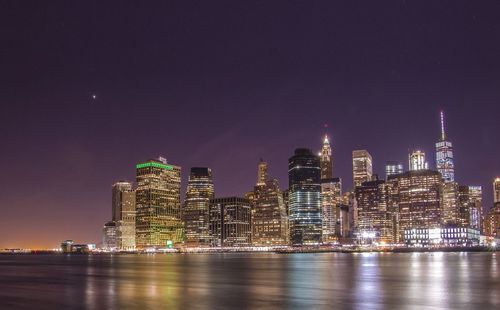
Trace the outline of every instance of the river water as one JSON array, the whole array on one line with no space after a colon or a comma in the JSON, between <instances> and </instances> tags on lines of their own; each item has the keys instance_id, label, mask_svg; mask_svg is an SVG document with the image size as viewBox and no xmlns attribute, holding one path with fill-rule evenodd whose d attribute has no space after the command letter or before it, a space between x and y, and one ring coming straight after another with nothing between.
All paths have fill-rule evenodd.
<instances>
[{"instance_id":1,"label":"river water","mask_svg":"<svg viewBox=\"0 0 500 310\"><path fill-rule=\"evenodd\" d=\"M354 254L331 253L305 254L237 253L225 254L94 255L0 255L0 309L255 309L500 309L500 253L376 253Z\"/></svg>"}]
</instances>

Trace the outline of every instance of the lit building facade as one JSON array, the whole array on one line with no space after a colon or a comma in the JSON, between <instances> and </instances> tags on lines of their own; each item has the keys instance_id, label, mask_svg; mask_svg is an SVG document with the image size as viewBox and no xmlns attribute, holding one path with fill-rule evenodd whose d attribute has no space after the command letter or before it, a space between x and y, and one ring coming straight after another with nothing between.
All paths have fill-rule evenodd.
<instances>
[{"instance_id":1,"label":"lit building facade","mask_svg":"<svg viewBox=\"0 0 500 310\"><path fill-rule=\"evenodd\" d=\"M363 184L355 189L355 195L357 203L357 216L358 220L357 225L357 232L358 238L366 239L367 237L371 241L391 243L393 240L393 234L392 219L388 205L389 194L386 182L382 180L375 180L362 183Z\"/></svg>"},{"instance_id":2,"label":"lit building facade","mask_svg":"<svg viewBox=\"0 0 500 310\"><path fill-rule=\"evenodd\" d=\"M416 150L409 154L409 170L412 171L427 170L428 168L428 164L425 157L425 152L418 150Z\"/></svg>"},{"instance_id":3,"label":"lit building facade","mask_svg":"<svg viewBox=\"0 0 500 310\"><path fill-rule=\"evenodd\" d=\"M319 157L314 155L309 149L302 149L300 148L295 150L294 155L289 158L289 167L288 171L289 179L289 211L290 237L292 245L313 244L320 244L322 240L322 222L321 199L321 176L320 161Z\"/></svg>"},{"instance_id":4,"label":"lit building facade","mask_svg":"<svg viewBox=\"0 0 500 310\"><path fill-rule=\"evenodd\" d=\"M409 230L415 228L437 228L441 227L442 217L442 180L439 172L430 170L419 170L415 171L409 171L402 174L390 177L389 180L392 184L390 202L390 209L397 213L398 226L397 231L396 242L403 242L405 230Z\"/></svg>"},{"instance_id":5,"label":"lit building facade","mask_svg":"<svg viewBox=\"0 0 500 310\"><path fill-rule=\"evenodd\" d=\"M456 225L460 223L459 214L460 210L459 197L459 185L455 182L451 181L443 183L442 210L442 221L443 225Z\"/></svg>"},{"instance_id":6,"label":"lit building facade","mask_svg":"<svg viewBox=\"0 0 500 310\"><path fill-rule=\"evenodd\" d=\"M444 121L444 113L442 110L440 114L441 118L441 135L440 139L436 144L436 166L438 171L440 172L445 183L449 182L453 182L455 179L453 151L453 147L451 142L447 140L445 132Z\"/></svg>"},{"instance_id":7,"label":"lit building facade","mask_svg":"<svg viewBox=\"0 0 500 310\"><path fill-rule=\"evenodd\" d=\"M373 173L372 158L368 151L364 150L355 150L352 152L353 166L353 175L354 187L361 186L362 182L371 181Z\"/></svg>"},{"instance_id":8,"label":"lit building facade","mask_svg":"<svg viewBox=\"0 0 500 310\"><path fill-rule=\"evenodd\" d=\"M210 246L211 242L211 236L209 226L209 218L210 200L214 198L214 185L212 177L212 172L210 168L202 167L193 167L190 172L184 204L182 212L182 217L184 221L185 229L185 244L189 247Z\"/></svg>"},{"instance_id":9,"label":"lit building facade","mask_svg":"<svg viewBox=\"0 0 500 310\"><path fill-rule=\"evenodd\" d=\"M480 240L480 234L479 230L465 227L452 227L450 228L418 228L408 229L404 231L405 240L407 245L414 246L450 245L453 246L471 246L478 245Z\"/></svg>"},{"instance_id":10,"label":"lit building facade","mask_svg":"<svg viewBox=\"0 0 500 310\"><path fill-rule=\"evenodd\" d=\"M322 149L319 155L320 157L321 175L321 179L329 179L333 178L333 161L332 150L329 141L328 137L325 135Z\"/></svg>"},{"instance_id":11,"label":"lit building facade","mask_svg":"<svg viewBox=\"0 0 500 310\"><path fill-rule=\"evenodd\" d=\"M484 226L484 214L482 198L483 194L481 186L468 186L469 200L471 206L470 227L475 229L479 229L484 234L483 224Z\"/></svg>"},{"instance_id":12,"label":"lit building facade","mask_svg":"<svg viewBox=\"0 0 500 310\"><path fill-rule=\"evenodd\" d=\"M164 248L171 244L178 245L182 243L184 238L183 225L181 218L180 198L181 178L181 167L168 164L165 159L161 158L155 161L155 159L136 165L136 179L137 183L136 196L136 246L138 249L155 248Z\"/></svg>"},{"instance_id":13,"label":"lit building facade","mask_svg":"<svg viewBox=\"0 0 500 310\"><path fill-rule=\"evenodd\" d=\"M494 202L495 203L496 203L500 202L500 178L495 178L494 182L493 183Z\"/></svg>"},{"instance_id":14,"label":"lit building facade","mask_svg":"<svg viewBox=\"0 0 500 310\"><path fill-rule=\"evenodd\" d=\"M118 227L117 223L113 221L106 222L103 228L103 233L102 246L105 250L116 251L114 250L119 250L119 240L118 235L119 237Z\"/></svg>"},{"instance_id":15,"label":"lit building facade","mask_svg":"<svg viewBox=\"0 0 500 310\"><path fill-rule=\"evenodd\" d=\"M223 198L210 199L210 213L209 218L210 222L209 227L212 238L212 246L219 247L236 247L251 246L251 236L252 232L251 223L251 205L248 199L236 197L227 197Z\"/></svg>"},{"instance_id":16,"label":"lit building facade","mask_svg":"<svg viewBox=\"0 0 500 310\"><path fill-rule=\"evenodd\" d=\"M338 214L338 210L342 202L342 184L340 178L333 178L329 179L321 179L321 189L322 199L321 203L322 207L322 234L323 242L332 242L336 240L339 235L336 231L337 223L339 218Z\"/></svg>"},{"instance_id":17,"label":"lit building facade","mask_svg":"<svg viewBox=\"0 0 500 310\"><path fill-rule=\"evenodd\" d=\"M458 186L458 217L457 224L462 227L469 227L480 231L484 220L482 213L482 190L480 186Z\"/></svg>"},{"instance_id":18,"label":"lit building facade","mask_svg":"<svg viewBox=\"0 0 500 310\"><path fill-rule=\"evenodd\" d=\"M389 176L400 174L404 172L404 168L402 163L394 162L387 162L385 168L386 178L387 180Z\"/></svg>"},{"instance_id":19,"label":"lit building facade","mask_svg":"<svg viewBox=\"0 0 500 310\"><path fill-rule=\"evenodd\" d=\"M260 246L287 245L289 237L288 224L288 219L282 193L279 187L277 179L269 179L264 184L255 186L252 208L252 245Z\"/></svg>"},{"instance_id":20,"label":"lit building facade","mask_svg":"<svg viewBox=\"0 0 500 310\"><path fill-rule=\"evenodd\" d=\"M132 188L131 182L119 181L112 186L112 219L117 225L117 230L118 248L121 250L135 250L135 239L136 203L135 192Z\"/></svg>"}]
</instances>

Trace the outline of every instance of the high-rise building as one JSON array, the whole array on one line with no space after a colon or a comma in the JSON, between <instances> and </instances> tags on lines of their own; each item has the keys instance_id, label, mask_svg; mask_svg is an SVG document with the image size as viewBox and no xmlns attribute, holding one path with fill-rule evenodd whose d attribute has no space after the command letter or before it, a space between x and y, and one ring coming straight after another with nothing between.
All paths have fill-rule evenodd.
<instances>
[{"instance_id":1,"label":"high-rise building","mask_svg":"<svg viewBox=\"0 0 500 310\"><path fill-rule=\"evenodd\" d=\"M442 200L442 223L445 225L458 225L460 221L459 216L460 211L459 196L460 195L459 190L459 185L453 181L443 183Z\"/></svg>"},{"instance_id":2,"label":"high-rise building","mask_svg":"<svg viewBox=\"0 0 500 310\"><path fill-rule=\"evenodd\" d=\"M353 162L353 178L355 187L360 186L364 182L372 180L373 171L372 164L372 156L365 150L355 150L352 152Z\"/></svg>"},{"instance_id":3,"label":"high-rise building","mask_svg":"<svg viewBox=\"0 0 500 310\"><path fill-rule=\"evenodd\" d=\"M325 135L322 149L319 155L320 157L321 175L321 179L329 179L333 178L333 161L332 150L327 135Z\"/></svg>"},{"instance_id":4,"label":"high-rise building","mask_svg":"<svg viewBox=\"0 0 500 310\"><path fill-rule=\"evenodd\" d=\"M494 180L493 184L494 202L495 203L496 203L500 202L500 178L498 177Z\"/></svg>"},{"instance_id":5,"label":"high-rise building","mask_svg":"<svg viewBox=\"0 0 500 310\"><path fill-rule=\"evenodd\" d=\"M320 158L316 156L308 149L299 148L295 150L294 155L289 158L289 167L288 171L289 177L289 211L290 235L291 243L295 245L308 244L317 244L321 243L322 235L321 188L321 177Z\"/></svg>"},{"instance_id":6,"label":"high-rise building","mask_svg":"<svg viewBox=\"0 0 500 310\"><path fill-rule=\"evenodd\" d=\"M484 222L484 214L482 200L482 186L468 186L469 200L471 205L470 228L477 229L484 234L484 228L483 230Z\"/></svg>"},{"instance_id":7,"label":"high-rise building","mask_svg":"<svg viewBox=\"0 0 500 310\"><path fill-rule=\"evenodd\" d=\"M211 236L209 226L209 214L210 200L214 198L214 186L211 169L204 167L193 167L190 172L184 204L182 215L185 227L185 242L187 246L199 247L200 246L210 246L211 242Z\"/></svg>"},{"instance_id":8,"label":"high-rise building","mask_svg":"<svg viewBox=\"0 0 500 310\"><path fill-rule=\"evenodd\" d=\"M388 187L385 181L381 180L375 180L363 183L355 189L355 195L357 203L357 213L358 219L357 228L358 238L364 241L372 241L389 243L393 242L393 227L392 216L389 210L389 194Z\"/></svg>"},{"instance_id":9,"label":"high-rise building","mask_svg":"<svg viewBox=\"0 0 500 310\"><path fill-rule=\"evenodd\" d=\"M102 243L104 249L112 251L119 250L118 228L117 223L113 221L108 221L110 222L106 222L103 228L103 239Z\"/></svg>"},{"instance_id":10,"label":"high-rise building","mask_svg":"<svg viewBox=\"0 0 500 310\"><path fill-rule=\"evenodd\" d=\"M259 164L258 169L257 185L264 185L269 178L268 175L268 169L267 162L263 161L263 159L261 159Z\"/></svg>"},{"instance_id":11,"label":"high-rise building","mask_svg":"<svg viewBox=\"0 0 500 310\"><path fill-rule=\"evenodd\" d=\"M322 199L321 203L322 207L322 234L323 242L333 242L341 235L337 233L337 224L339 219L338 212L339 214L339 209L342 203L342 199L341 178L331 178L329 179L321 179L321 189Z\"/></svg>"},{"instance_id":12,"label":"high-rise building","mask_svg":"<svg viewBox=\"0 0 500 310\"><path fill-rule=\"evenodd\" d=\"M135 221L136 209L135 192L132 188L131 182L119 181L112 186L112 221L116 222L117 232L118 248L121 250L135 250Z\"/></svg>"},{"instance_id":13,"label":"high-rise building","mask_svg":"<svg viewBox=\"0 0 500 310\"><path fill-rule=\"evenodd\" d=\"M404 168L402 163L395 162L389 161L391 162L387 162L385 168L386 175L386 179L388 179L389 176L400 174L404 172Z\"/></svg>"},{"instance_id":14,"label":"high-rise building","mask_svg":"<svg viewBox=\"0 0 500 310\"><path fill-rule=\"evenodd\" d=\"M394 208L397 213L398 219L398 226L396 242L402 242L404 239L404 231L410 229L437 228L441 226L442 216L442 179L440 173L436 171L426 170L412 170L399 175L391 176L388 181L394 182L394 187L391 191L391 203L397 204Z\"/></svg>"},{"instance_id":15,"label":"high-rise building","mask_svg":"<svg viewBox=\"0 0 500 310\"><path fill-rule=\"evenodd\" d=\"M441 135L440 139L436 144L436 165L437 169L441 174L444 182L453 182L455 178L454 175L454 166L453 149L452 142L448 141L445 133L444 120L444 113L442 110L440 114L441 124Z\"/></svg>"},{"instance_id":16,"label":"high-rise building","mask_svg":"<svg viewBox=\"0 0 500 310\"><path fill-rule=\"evenodd\" d=\"M209 226L212 238L212 246L226 247L237 246L239 247L251 245L251 236L252 232L251 225L251 205L248 199L236 197L226 197L224 198L216 198L210 200L210 222Z\"/></svg>"},{"instance_id":17,"label":"high-rise building","mask_svg":"<svg viewBox=\"0 0 500 310\"><path fill-rule=\"evenodd\" d=\"M155 248L164 248L168 246L180 244L183 240L183 224L181 218L180 198L181 178L181 167L168 164L165 159L161 158L157 160L155 159L136 165L136 179L137 183L136 196L136 246L138 249Z\"/></svg>"},{"instance_id":18,"label":"high-rise building","mask_svg":"<svg viewBox=\"0 0 500 310\"><path fill-rule=\"evenodd\" d=\"M428 169L428 164L425 159L425 155L424 151L416 150L409 154L409 170L412 171L424 170Z\"/></svg>"}]
</instances>

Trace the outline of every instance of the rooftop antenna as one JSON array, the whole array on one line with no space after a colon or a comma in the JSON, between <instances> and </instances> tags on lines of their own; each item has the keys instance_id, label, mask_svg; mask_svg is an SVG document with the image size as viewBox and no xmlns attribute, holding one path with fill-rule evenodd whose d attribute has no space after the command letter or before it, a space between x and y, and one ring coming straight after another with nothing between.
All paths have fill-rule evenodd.
<instances>
[{"instance_id":1,"label":"rooftop antenna","mask_svg":"<svg viewBox=\"0 0 500 310\"><path fill-rule=\"evenodd\" d=\"M442 109L440 113L441 127L441 140L443 141L445 140L445 136L444 119L444 112Z\"/></svg>"}]
</instances>

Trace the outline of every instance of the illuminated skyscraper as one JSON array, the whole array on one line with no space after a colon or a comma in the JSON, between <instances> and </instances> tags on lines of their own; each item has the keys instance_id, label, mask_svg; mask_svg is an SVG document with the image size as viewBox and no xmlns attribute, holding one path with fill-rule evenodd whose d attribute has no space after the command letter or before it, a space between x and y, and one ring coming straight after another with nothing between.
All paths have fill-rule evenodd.
<instances>
[{"instance_id":1,"label":"illuminated skyscraper","mask_svg":"<svg viewBox=\"0 0 500 310\"><path fill-rule=\"evenodd\" d=\"M321 175L321 179L331 179L333 176L333 161L332 152L329 141L328 137L325 135L322 149L319 155L320 157Z\"/></svg>"},{"instance_id":2,"label":"illuminated skyscraper","mask_svg":"<svg viewBox=\"0 0 500 310\"><path fill-rule=\"evenodd\" d=\"M209 246L211 243L211 237L209 227L209 207L210 199L214 199L214 186L212 178L212 173L210 169L205 167L193 167L190 172L184 204L183 213L182 211L185 228L186 246Z\"/></svg>"},{"instance_id":3,"label":"illuminated skyscraper","mask_svg":"<svg viewBox=\"0 0 500 310\"><path fill-rule=\"evenodd\" d=\"M389 176L393 175L400 174L404 172L404 168L402 163L392 162L387 162L385 168L386 176L386 180Z\"/></svg>"},{"instance_id":4,"label":"illuminated skyscraper","mask_svg":"<svg viewBox=\"0 0 500 310\"><path fill-rule=\"evenodd\" d=\"M372 164L372 158L368 151L364 150L355 150L352 152L353 160L353 178L355 187L360 186L364 182L372 180L373 171Z\"/></svg>"},{"instance_id":5,"label":"illuminated skyscraper","mask_svg":"<svg viewBox=\"0 0 500 310\"><path fill-rule=\"evenodd\" d=\"M212 238L212 246L227 247L236 246L234 247L251 246L251 236L252 232L251 227L251 205L248 199L236 197L227 197L223 198L210 199L210 224L209 226Z\"/></svg>"},{"instance_id":6,"label":"illuminated skyscraper","mask_svg":"<svg viewBox=\"0 0 500 310\"><path fill-rule=\"evenodd\" d=\"M143 249L152 247L159 248L164 248L171 245L180 244L183 240L183 225L181 219L180 197L181 177L181 167L167 164L165 159L161 158L157 160L153 159L146 162L136 165L137 176L136 203L136 248Z\"/></svg>"},{"instance_id":7,"label":"illuminated skyscraper","mask_svg":"<svg viewBox=\"0 0 500 310\"><path fill-rule=\"evenodd\" d=\"M385 181L381 180L375 180L363 183L355 189L355 195L357 203L357 211L358 221L357 225L358 235L362 240L368 239L372 241L391 243L393 240L393 228L392 215L390 214L388 205L389 199L389 190Z\"/></svg>"},{"instance_id":8,"label":"illuminated skyscraper","mask_svg":"<svg viewBox=\"0 0 500 310\"><path fill-rule=\"evenodd\" d=\"M339 234L337 234L337 222L339 219L338 212L339 214L339 209L342 203L342 199L341 178L332 178L330 179L322 179L321 184L322 202L321 200L322 208L322 234L323 242L330 242L335 241Z\"/></svg>"},{"instance_id":9,"label":"illuminated skyscraper","mask_svg":"<svg viewBox=\"0 0 500 310\"><path fill-rule=\"evenodd\" d=\"M288 226L288 220L282 193L279 187L278 181L275 179L267 180L265 184L256 186L254 190L255 198L252 213L252 244L258 246L283 245L288 244L289 235Z\"/></svg>"},{"instance_id":10,"label":"illuminated skyscraper","mask_svg":"<svg viewBox=\"0 0 500 310\"><path fill-rule=\"evenodd\" d=\"M264 185L269 178L268 175L268 171L267 162L264 162L263 159L261 159L258 168L258 172L257 185Z\"/></svg>"},{"instance_id":11,"label":"illuminated skyscraper","mask_svg":"<svg viewBox=\"0 0 500 310\"><path fill-rule=\"evenodd\" d=\"M440 139L436 144L436 165L437 169L441 174L443 178L444 182L453 182L455 178L454 175L454 166L453 151L452 142L448 141L445 133L444 120L444 113L442 110L440 114L441 124L441 135Z\"/></svg>"},{"instance_id":12,"label":"illuminated skyscraper","mask_svg":"<svg viewBox=\"0 0 500 310\"><path fill-rule=\"evenodd\" d=\"M500 202L500 178L496 177L493 183L494 202L495 203L496 203Z\"/></svg>"},{"instance_id":13,"label":"illuminated skyscraper","mask_svg":"<svg viewBox=\"0 0 500 310\"><path fill-rule=\"evenodd\" d=\"M398 235L395 241L402 242L404 239L404 231L409 229L440 228L442 219L442 181L440 173L436 171L426 170L413 170L402 174L389 177L389 181L394 182L394 187L391 192L393 196L390 202L396 204L394 212L397 212L398 217Z\"/></svg>"},{"instance_id":14,"label":"illuminated skyscraper","mask_svg":"<svg viewBox=\"0 0 500 310\"><path fill-rule=\"evenodd\" d=\"M135 240L136 202L135 191L132 190L132 184L124 181L119 181L112 186L112 219L116 224L117 232L118 248L122 250L135 250Z\"/></svg>"},{"instance_id":15,"label":"illuminated skyscraper","mask_svg":"<svg viewBox=\"0 0 500 310\"><path fill-rule=\"evenodd\" d=\"M480 230L483 222L482 215L482 190L480 186L459 186L458 191L458 226L471 228L475 229Z\"/></svg>"},{"instance_id":16,"label":"illuminated skyscraper","mask_svg":"<svg viewBox=\"0 0 500 310\"><path fill-rule=\"evenodd\" d=\"M416 150L409 154L409 170L412 171L424 170L428 169L428 164L425 159L425 155L424 151Z\"/></svg>"},{"instance_id":17,"label":"illuminated skyscraper","mask_svg":"<svg viewBox=\"0 0 500 310\"><path fill-rule=\"evenodd\" d=\"M110 251L114 251L119 250L119 240L118 235L119 235L117 223L114 221L108 221L110 222L106 222L103 228L103 238L102 245L103 243L103 248Z\"/></svg>"},{"instance_id":18,"label":"illuminated skyscraper","mask_svg":"<svg viewBox=\"0 0 500 310\"><path fill-rule=\"evenodd\" d=\"M442 223L445 225L460 225L460 216L459 189L459 185L453 181L443 183L442 206ZM467 220L467 226L470 220Z\"/></svg>"},{"instance_id":19,"label":"illuminated skyscraper","mask_svg":"<svg viewBox=\"0 0 500 310\"><path fill-rule=\"evenodd\" d=\"M295 150L294 154L289 160L289 210L290 214L289 218L291 241L293 245L310 244L317 244L321 243L322 235L321 188L320 180L321 176L320 159L316 156L308 149L299 148Z\"/></svg>"}]
</instances>

